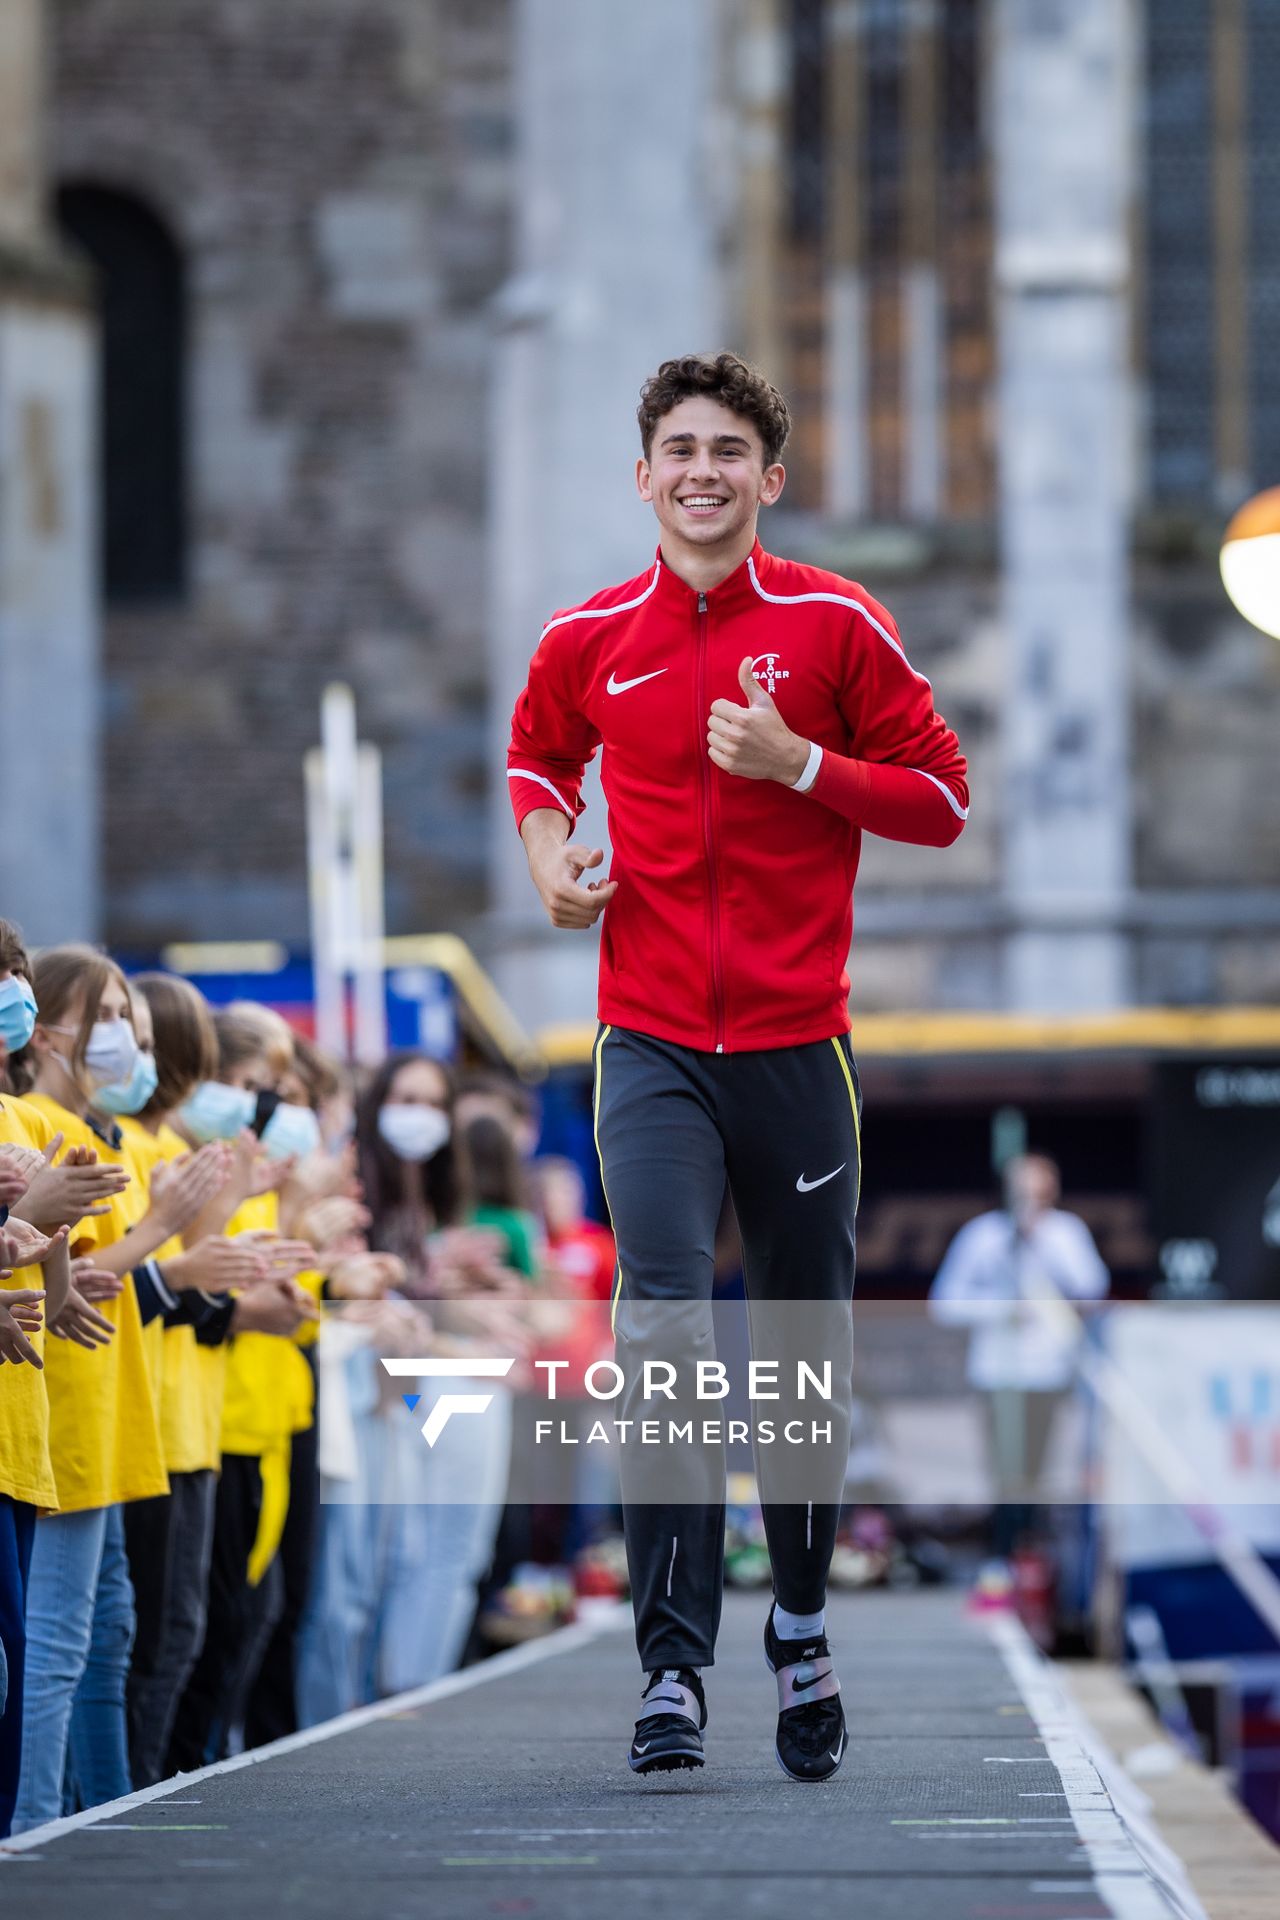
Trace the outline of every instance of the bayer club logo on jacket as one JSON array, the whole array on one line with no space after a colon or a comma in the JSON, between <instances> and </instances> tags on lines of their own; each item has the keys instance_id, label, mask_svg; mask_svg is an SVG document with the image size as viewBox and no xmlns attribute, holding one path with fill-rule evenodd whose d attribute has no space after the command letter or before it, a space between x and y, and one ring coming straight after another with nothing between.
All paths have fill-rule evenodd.
<instances>
[{"instance_id":1,"label":"bayer club logo on jacket","mask_svg":"<svg viewBox=\"0 0 1280 1920\"><path fill-rule=\"evenodd\" d=\"M770 697L773 697L777 682L790 679L790 671L779 667L780 655L776 652L768 652L756 657L752 662L752 674L754 679L765 688Z\"/></svg>"}]
</instances>

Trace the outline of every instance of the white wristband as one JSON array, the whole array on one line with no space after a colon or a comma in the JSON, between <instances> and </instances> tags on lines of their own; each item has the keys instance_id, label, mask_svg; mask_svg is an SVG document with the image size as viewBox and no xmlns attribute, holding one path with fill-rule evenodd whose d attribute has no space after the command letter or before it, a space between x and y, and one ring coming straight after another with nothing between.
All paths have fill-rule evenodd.
<instances>
[{"instance_id":1,"label":"white wristband","mask_svg":"<svg viewBox=\"0 0 1280 1920\"><path fill-rule=\"evenodd\" d=\"M823 750L817 743L811 743L807 762L799 779L795 782L793 790L800 793L807 793L815 783L822 760Z\"/></svg>"}]
</instances>

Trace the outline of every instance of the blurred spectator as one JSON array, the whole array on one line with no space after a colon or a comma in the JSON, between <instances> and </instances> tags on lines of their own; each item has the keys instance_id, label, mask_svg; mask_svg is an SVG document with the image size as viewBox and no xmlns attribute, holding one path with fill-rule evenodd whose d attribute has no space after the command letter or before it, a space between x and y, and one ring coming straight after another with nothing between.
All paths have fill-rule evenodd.
<instances>
[{"instance_id":1,"label":"blurred spectator","mask_svg":"<svg viewBox=\"0 0 1280 1920\"><path fill-rule=\"evenodd\" d=\"M531 1089L513 1076L490 1070L470 1069L458 1075L456 1095L456 1124L464 1131L474 1119L483 1115L495 1119L506 1126L513 1136L520 1163L528 1162L536 1151L541 1123L539 1102Z\"/></svg>"},{"instance_id":2,"label":"blurred spectator","mask_svg":"<svg viewBox=\"0 0 1280 1920\"><path fill-rule=\"evenodd\" d=\"M501 1237L503 1263L532 1281L538 1279L540 1228L537 1217L522 1204L524 1188L515 1135L509 1120L478 1112L465 1124L464 1137L471 1169L473 1201L469 1217L474 1225L490 1229Z\"/></svg>"},{"instance_id":3,"label":"blurred spectator","mask_svg":"<svg viewBox=\"0 0 1280 1920\"><path fill-rule=\"evenodd\" d=\"M339 1710L374 1691L397 1692L437 1677L457 1665L474 1612L477 1585L488 1566L509 1470L509 1398L489 1380L482 1384L495 1395L484 1421L451 1421L434 1449L423 1443L420 1426L443 1390L465 1390L466 1380L429 1383L407 1419L400 1391L378 1364L381 1356L521 1352L526 1337L502 1303L525 1284L504 1261L502 1235L463 1224L470 1216L470 1163L455 1126L453 1083L446 1068L422 1053L394 1054L373 1076L357 1104L355 1143L374 1247L395 1252L405 1264L400 1305L356 1324L349 1310L327 1341L335 1355L333 1373L345 1402L346 1455L327 1490L319 1568L304 1634L302 1689L308 1719Z\"/></svg>"},{"instance_id":4,"label":"blurred spectator","mask_svg":"<svg viewBox=\"0 0 1280 1920\"><path fill-rule=\"evenodd\" d=\"M547 1291L575 1302L572 1320L535 1358L568 1362L557 1374L558 1414L579 1437L577 1448L554 1448L546 1463L551 1475L532 1518L531 1549L535 1560L567 1565L608 1531L621 1531L616 1464L607 1449L582 1444L600 1406L586 1395L584 1373L596 1360L612 1358L611 1305L616 1269L616 1246L610 1229L586 1217L586 1185L576 1164L567 1158L547 1156L534 1161L531 1172L546 1232Z\"/></svg>"},{"instance_id":5,"label":"blurred spectator","mask_svg":"<svg viewBox=\"0 0 1280 1920\"><path fill-rule=\"evenodd\" d=\"M1039 1154L1012 1158L1005 1168L1005 1204L970 1221L954 1236L929 1293L934 1317L940 1324L972 1327L968 1360L968 1384L983 1395L988 1418L989 1457L995 1494L994 1543L997 1554L1006 1559L1030 1526L1032 1510L1057 1413L1069 1395L1074 1375L1075 1332L1038 1302L1104 1297L1110 1280L1087 1227L1079 1217L1057 1207L1061 1180L1055 1162Z\"/></svg>"}]
</instances>

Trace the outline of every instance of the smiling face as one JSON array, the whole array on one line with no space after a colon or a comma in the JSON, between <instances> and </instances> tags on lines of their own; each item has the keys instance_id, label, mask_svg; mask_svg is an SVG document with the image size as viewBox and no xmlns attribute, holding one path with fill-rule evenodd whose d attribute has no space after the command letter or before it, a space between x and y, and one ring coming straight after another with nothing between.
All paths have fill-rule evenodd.
<instances>
[{"instance_id":1,"label":"smiling face","mask_svg":"<svg viewBox=\"0 0 1280 1920\"><path fill-rule=\"evenodd\" d=\"M779 462L766 467L761 437L752 423L715 399L697 395L681 401L657 421L648 456L637 463L637 485L642 498L652 504L662 530L664 554L679 572L681 557L702 563L723 556L730 570L752 549L760 505L772 504L782 491L786 473Z\"/></svg>"}]
</instances>

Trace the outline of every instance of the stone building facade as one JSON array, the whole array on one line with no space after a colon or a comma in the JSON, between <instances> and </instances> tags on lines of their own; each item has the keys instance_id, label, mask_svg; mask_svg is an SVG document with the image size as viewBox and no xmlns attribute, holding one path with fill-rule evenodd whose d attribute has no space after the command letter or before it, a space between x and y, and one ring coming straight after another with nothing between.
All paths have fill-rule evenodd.
<instances>
[{"instance_id":1,"label":"stone building facade","mask_svg":"<svg viewBox=\"0 0 1280 1920\"><path fill-rule=\"evenodd\" d=\"M385 755L389 924L398 931L454 924L485 904L486 698L483 542L488 404L488 302L506 274L510 196L508 7L500 0L453 6L396 0L61 0L56 6L52 172L67 205L106 194L143 207L171 236L182 274L185 521L180 583L107 594L105 679L105 933L116 946L143 950L175 938L308 938L302 756L316 740L323 684L343 678L355 688L361 727Z\"/></svg>"},{"instance_id":2,"label":"stone building facade","mask_svg":"<svg viewBox=\"0 0 1280 1920\"><path fill-rule=\"evenodd\" d=\"M1008 751L1018 676L997 560L1000 456L988 71L976 0L909 6L828 0L659 0L625 11L586 0L57 0L53 0L52 171L70 228L92 241L113 196L163 228L180 275L182 554L168 585L109 591L105 613L104 933L120 948L151 949L172 938L307 938L301 756L316 738L321 687L336 677L354 686L362 731L385 756L389 930L465 932L531 1024L590 1006L591 943L547 942L510 836L498 755L511 693L545 614L649 551L652 529L626 498L633 391L659 353L727 342L780 367L798 415L791 503L764 530L777 547L851 571L888 604L972 758L974 805L966 835L946 854L867 841L859 893L853 993L861 1007L1009 1005L1008 949L1021 911L1009 885ZM1140 452L1160 363L1140 347L1119 394L1114 430L1135 470L1122 510L1140 530L1125 600L1126 887L1106 910L1125 951L1128 997L1141 1001L1268 1000L1280 995L1280 650L1230 613L1213 562L1224 500L1153 498ZM867 141L866 227L857 243L831 223L861 206L858 184L831 171L845 138ZM1083 14L997 0L996 15L1069 35ZM840 353L862 325L869 345L862 396ZM921 379L920 342L942 327L942 376ZM837 412L861 405L866 443L854 461ZM935 149L898 138L913 113L942 128ZM1131 262L1124 290L1139 340L1144 277ZM1147 115L1146 79L1133 72L1130 128Z\"/></svg>"},{"instance_id":3,"label":"stone building facade","mask_svg":"<svg viewBox=\"0 0 1280 1920\"><path fill-rule=\"evenodd\" d=\"M88 278L62 245L50 221L46 188L47 124L47 50L44 0L10 0L0 11L0 714L6 737L0 760L0 915L19 920L32 943L94 932L99 922L98 709L99 630L94 548L97 512L95 330Z\"/></svg>"}]
</instances>

